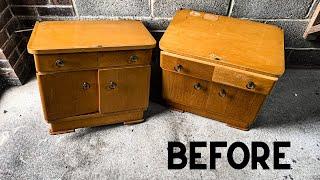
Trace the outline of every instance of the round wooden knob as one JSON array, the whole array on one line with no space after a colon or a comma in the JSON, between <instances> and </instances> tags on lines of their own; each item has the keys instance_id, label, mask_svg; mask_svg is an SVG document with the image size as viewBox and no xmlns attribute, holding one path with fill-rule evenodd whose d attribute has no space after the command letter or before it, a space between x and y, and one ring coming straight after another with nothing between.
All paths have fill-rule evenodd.
<instances>
[{"instance_id":1,"label":"round wooden knob","mask_svg":"<svg viewBox=\"0 0 320 180\"><path fill-rule=\"evenodd\" d=\"M247 89L254 89L256 86L254 82L253 81L249 81L246 86Z\"/></svg>"},{"instance_id":2,"label":"round wooden knob","mask_svg":"<svg viewBox=\"0 0 320 180\"><path fill-rule=\"evenodd\" d=\"M175 66L174 69L176 72L181 72L181 71L183 68L183 66L179 64Z\"/></svg>"},{"instance_id":3,"label":"round wooden knob","mask_svg":"<svg viewBox=\"0 0 320 180\"><path fill-rule=\"evenodd\" d=\"M90 88L90 84L88 82L84 82L82 85L83 90L88 90Z\"/></svg>"},{"instance_id":4,"label":"round wooden knob","mask_svg":"<svg viewBox=\"0 0 320 180\"><path fill-rule=\"evenodd\" d=\"M195 88L193 89L199 90L203 89L202 88L200 83L196 83L196 85L195 83L193 87Z\"/></svg>"},{"instance_id":5,"label":"round wooden knob","mask_svg":"<svg viewBox=\"0 0 320 180\"><path fill-rule=\"evenodd\" d=\"M55 65L58 67L63 67L64 65L64 61L62 59L58 59L57 61L56 59Z\"/></svg>"},{"instance_id":6,"label":"round wooden knob","mask_svg":"<svg viewBox=\"0 0 320 180\"><path fill-rule=\"evenodd\" d=\"M132 57L131 55L129 59L131 63L134 63L138 61L138 56L136 55L132 55Z\"/></svg>"},{"instance_id":7,"label":"round wooden knob","mask_svg":"<svg viewBox=\"0 0 320 180\"><path fill-rule=\"evenodd\" d=\"M115 82L111 81L110 80L108 87L111 91L112 90L116 88L117 86L117 84Z\"/></svg>"}]
</instances>

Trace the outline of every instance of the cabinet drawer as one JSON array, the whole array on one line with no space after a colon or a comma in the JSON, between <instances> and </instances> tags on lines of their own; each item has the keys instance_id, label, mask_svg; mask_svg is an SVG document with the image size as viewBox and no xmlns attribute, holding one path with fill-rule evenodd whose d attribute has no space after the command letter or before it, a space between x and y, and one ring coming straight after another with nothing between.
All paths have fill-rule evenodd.
<instances>
[{"instance_id":1,"label":"cabinet drawer","mask_svg":"<svg viewBox=\"0 0 320 180\"><path fill-rule=\"evenodd\" d=\"M38 72L62 71L72 70L89 69L96 68L97 66L97 53L73 53L71 54L59 54L37 55L35 56L35 60L36 68Z\"/></svg>"},{"instance_id":2,"label":"cabinet drawer","mask_svg":"<svg viewBox=\"0 0 320 180\"><path fill-rule=\"evenodd\" d=\"M214 69L214 67L212 66L196 62L185 59L180 58L171 56L168 55L163 52L161 52L161 57L160 64L161 68L169 71L173 71L177 73L186 75L206 80L211 81Z\"/></svg>"},{"instance_id":3,"label":"cabinet drawer","mask_svg":"<svg viewBox=\"0 0 320 180\"><path fill-rule=\"evenodd\" d=\"M99 67L114 67L121 66L134 65L132 66L139 65L149 65L151 61L152 50L148 49L150 50L140 50L120 51L100 52L99 51L98 57Z\"/></svg>"},{"instance_id":4,"label":"cabinet drawer","mask_svg":"<svg viewBox=\"0 0 320 180\"><path fill-rule=\"evenodd\" d=\"M249 72L237 69L227 67L217 66L216 66L212 77L212 81L215 82L228 85L231 86L258 93L263 94L269 94L277 78L267 76Z\"/></svg>"},{"instance_id":5,"label":"cabinet drawer","mask_svg":"<svg viewBox=\"0 0 320 180\"><path fill-rule=\"evenodd\" d=\"M98 112L98 94L97 73L96 69L90 71L68 72L63 72L44 75L37 75L39 87L45 119L49 121L56 119L79 115L91 113Z\"/></svg>"},{"instance_id":6,"label":"cabinet drawer","mask_svg":"<svg viewBox=\"0 0 320 180\"><path fill-rule=\"evenodd\" d=\"M149 98L149 85L151 70L151 66L135 66L137 67L116 68L112 68L99 70L99 74L100 94L100 112L103 113L116 112L137 109L141 109L145 110L148 106Z\"/></svg>"},{"instance_id":7,"label":"cabinet drawer","mask_svg":"<svg viewBox=\"0 0 320 180\"><path fill-rule=\"evenodd\" d=\"M163 96L167 101L177 103L188 106L197 108L202 109L206 107L206 103L208 96L208 82L206 81L191 77L172 72L164 70L163 72L162 70L162 79L163 85L162 92Z\"/></svg>"}]
</instances>

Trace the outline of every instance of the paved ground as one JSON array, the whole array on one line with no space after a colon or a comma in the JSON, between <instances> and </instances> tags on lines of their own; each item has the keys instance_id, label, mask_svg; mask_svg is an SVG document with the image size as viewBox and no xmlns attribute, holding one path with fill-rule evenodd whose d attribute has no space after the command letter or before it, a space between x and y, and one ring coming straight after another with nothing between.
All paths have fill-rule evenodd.
<instances>
[{"instance_id":1,"label":"paved ground","mask_svg":"<svg viewBox=\"0 0 320 180\"><path fill-rule=\"evenodd\" d=\"M57 136L48 135L47 126L43 119L37 85L34 78L23 86L9 88L0 96L0 179L89 179L93 178L102 179L110 178L115 179L170 179L174 178L181 179L267 179L320 179L320 70L287 70L267 101L252 130L246 132L228 127L221 123L187 113L181 113L169 110L155 103L151 103L147 121L140 124L129 126L118 125L83 129L78 130L74 133ZM262 170L259 166L258 170L252 170L250 164L244 170L235 170L230 167L226 158L226 149L220 149L224 156L218 160L217 170L190 170L186 168L182 170L167 170L167 143L174 140L186 143L192 141L226 141L230 144L236 141L242 141L249 145L253 141L265 141L272 149L272 141L291 141L291 148L283 148L287 157L282 163L291 163L292 170ZM209 163L208 148L199 148L203 154L203 158L197 162ZM235 151L235 159L241 159L242 155L241 151ZM269 166L273 166L272 153L267 162Z\"/></svg>"}]
</instances>

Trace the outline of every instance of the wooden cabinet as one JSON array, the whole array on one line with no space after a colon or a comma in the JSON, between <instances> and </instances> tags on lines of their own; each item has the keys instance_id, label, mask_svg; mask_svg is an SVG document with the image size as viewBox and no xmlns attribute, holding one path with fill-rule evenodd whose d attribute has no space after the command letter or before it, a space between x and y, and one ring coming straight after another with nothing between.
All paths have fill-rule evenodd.
<instances>
[{"instance_id":1,"label":"wooden cabinet","mask_svg":"<svg viewBox=\"0 0 320 180\"><path fill-rule=\"evenodd\" d=\"M284 73L284 39L283 30L275 26L254 22L200 12L196 12L189 10L180 10L176 14L160 41L161 56L160 59L160 65L162 69L162 91L163 97L170 106L179 109L221 121L229 125L240 129L247 130L254 121L261 108L265 99L270 93L279 77Z\"/></svg>"},{"instance_id":2,"label":"wooden cabinet","mask_svg":"<svg viewBox=\"0 0 320 180\"><path fill-rule=\"evenodd\" d=\"M130 123L141 122L143 119L143 112L148 108L149 95L150 67L152 48L154 48L156 42L140 21L51 21L47 22L36 23L32 35L28 44L28 52L34 54L39 88L45 120L51 125L50 130L52 134L62 133L72 131L77 128L87 127L119 123ZM102 34L106 36L99 36Z\"/></svg>"}]
</instances>

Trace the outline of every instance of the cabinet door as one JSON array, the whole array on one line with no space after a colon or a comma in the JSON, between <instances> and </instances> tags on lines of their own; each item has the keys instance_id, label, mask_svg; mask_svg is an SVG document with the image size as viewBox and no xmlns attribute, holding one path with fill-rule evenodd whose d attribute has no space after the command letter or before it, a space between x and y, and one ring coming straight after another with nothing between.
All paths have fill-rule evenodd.
<instances>
[{"instance_id":1,"label":"cabinet door","mask_svg":"<svg viewBox=\"0 0 320 180\"><path fill-rule=\"evenodd\" d=\"M73 116L91 113L98 111L98 96L97 73L96 69L91 71L65 72L42 75L37 76L39 84L40 96L41 94L43 108L46 120L51 120Z\"/></svg>"},{"instance_id":2,"label":"cabinet door","mask_svg":"<svg viewBox=\"0 0 320 180\"><path fill-rule=\"evenodd\" d=\"M148 105L149 97L149 86L150 74L151 70L150 66L136 66L138 67L115 68L99 70L99 79L100 89L99 93L100 97L100 112L103 113L116 112L135 109L146 109Z\"/></svg>"},{"instance_id":3,"label":"cabinet door","mask_svg":"<svg viewBox=\"0 0 320 180\"><path fill-rule=\"evenodd\" d=\"M177 103L187 106L194 107L194 108L203 109L206 107L206 103L208 96L208 82L206 81L195 78L164 70L163 72L162 70L162 81L163 85L162 90L162 94L164 99L170 102Z\"/></svg>"},{"instance_id":4,"label":"cabinet door","mask_svg":"<svg viewBox=\"0 0 320 180\"><path fill-rule=\"evenodd\" d=\"M209 95L206 108L208 111L217 113L222 114L226 117L233 119L240 120L246 122L252 121L256 116L266 96L261 94L256 93L247 91L241 89L228 86L216 83L210 83L209 91Z\"/></svg>"}]
</instances>

